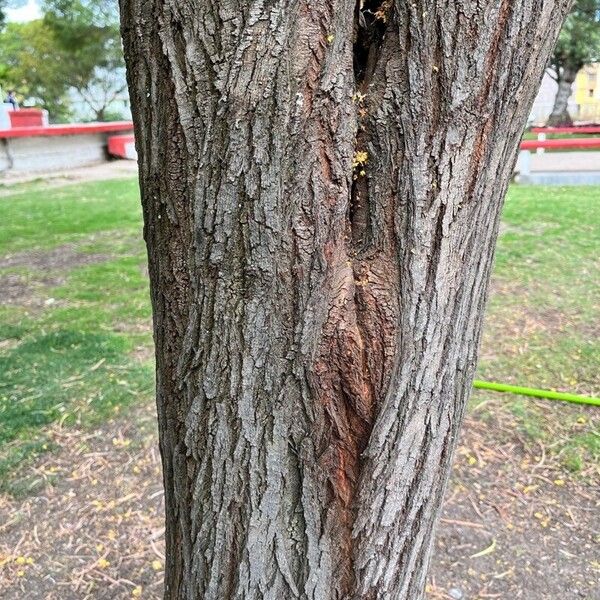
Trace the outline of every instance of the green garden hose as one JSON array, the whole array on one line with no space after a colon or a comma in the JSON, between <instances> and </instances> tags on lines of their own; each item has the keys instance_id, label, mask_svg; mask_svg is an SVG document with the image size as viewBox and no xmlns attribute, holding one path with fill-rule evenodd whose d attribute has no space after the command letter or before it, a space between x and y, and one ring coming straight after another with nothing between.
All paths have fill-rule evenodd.
<instances>
[{"instance_id":1,"label":"green garden hose","mask_svg":"<svg viewBox=\"0 0 600 600\"><path fill-rule=\"evenodd\" d=\"M475 388L503 392L507 392L522 395L554 400L564 401L579 404L585 404L595 406L600 406L600 398L584 396L547 390L543 390L505 384L475 380L473 384Z\"/></svg>"}]
</instances>

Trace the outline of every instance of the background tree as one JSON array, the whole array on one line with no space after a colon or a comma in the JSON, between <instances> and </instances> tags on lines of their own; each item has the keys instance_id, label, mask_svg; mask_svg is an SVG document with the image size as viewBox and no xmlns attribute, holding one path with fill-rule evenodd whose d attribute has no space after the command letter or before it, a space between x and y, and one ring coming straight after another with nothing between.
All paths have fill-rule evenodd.
<instances>
[{"instance_id":1,"label":"background tree","mask_svg":"<svg viewBox=\"0 0 600 600\"><path fill-rule=\"evenodd\" d=\"M553 109L547 123L550 126L572 125L572 119L568 110L568 101L572 93L572 86L580 69L586 64L600 60L600 0L576 0L572 10L568 16L562 29L556 46L550 60L549 74L554 78L558 85Z\"/></svg>"},{"instance_id":2,"label":"background tree","mask_svg":"<svg viewBox=\"0 0 600 600\"><path fill-rule=\"evenodd\" d=\"M69 68L65 74L67 84L75 93L77 98L91 110L95 119L101 121L105 119L106 112L116 99L122 96L126 89L125 70L119 30L119 20L117 0L46 0L43 7L45 24L50 28L61 51L70 57Z\"/></svg>"},{"instance_id":3,"label":"background tree","mask_svg":"<svg viewBox=\"0 0 600 600\"><path fill-rule=\"evenodd\" d=\"M68 90L69 86L67 76L71 63L69 55L57 43L53 33L41 19L24 23L8 23L0 34L0 82L4 90L15 89L21 98L25 98L29 102L47 110L53 121L66 121L71 115L71 106Z\"/></svg>"},{"instance_id":4,"label":"background tree","mask_svg":"<svg viewBox=\"0 0 600 600\"><path fill-rule=\"evenodd\" d=\"M80 119L83 112L98 120L115 117L115 100L126 97L125 71L121 44L116 0L49 0L43 6L44 18L26 23L8 23L0 34L0 82L4 89L14 88L28 104L34 104L48 110L52 121L66 121L74 116L76 107L86 106L85 111L78 110Z\"/></svg>"},{"instance_id":5,"label":"background tree","mask_svg":"<svg viewBox=\"0 0 600 600\"><path fill-rule=\"evenodd\" d=\"M157 369L157 400L166 503L166 599L373 599L416 600L422 596L434 527L474 371L500 210L526 119L570 0L363 0L303 0L195 2L168 0L121 0L122 29L135 124L154 317Z\"/></svg>"}]
</instances>

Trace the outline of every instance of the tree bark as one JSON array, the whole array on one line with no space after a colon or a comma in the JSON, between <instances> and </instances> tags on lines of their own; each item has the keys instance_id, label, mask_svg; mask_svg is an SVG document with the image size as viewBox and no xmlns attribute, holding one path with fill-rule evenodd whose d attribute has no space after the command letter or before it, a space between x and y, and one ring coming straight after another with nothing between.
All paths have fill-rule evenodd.
<instances>
[{"instance_id":1,"label":"tree bark","mask_svg":"<svg viewBox=\"0 0 600 600\"><path fill-rule=\"evenodd\" d=\"M547 122L547 126L559 127L562 126L572 126L573 122L568 109L568 102L572 93L572 86L575 80L580 67L564 67L557 69L557 77L556 81L558 86L553 108Z\"/></svg>"},{"instance_id":2,"label":"tree bark","mask_svg":"<svg viewBox=\"0 0 600 600\"><path fill-rule=\"evenodd\" d=\"M473 376L501 206L526 118L569 0L464 0L460 1L346 0L121 0L122 25L137 144L154 317L157 369L157 400L166 503L166 599L416 599L422 597L434 527Z\"/></svg>"}]
</instances>

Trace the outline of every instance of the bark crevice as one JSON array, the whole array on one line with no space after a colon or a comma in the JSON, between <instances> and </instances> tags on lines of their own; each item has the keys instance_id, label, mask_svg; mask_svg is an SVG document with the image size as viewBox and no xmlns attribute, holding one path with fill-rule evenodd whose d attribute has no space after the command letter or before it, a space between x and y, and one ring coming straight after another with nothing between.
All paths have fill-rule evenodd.
<instances>
[{"instance_id":1,"label":"bark crevice","mask_svg":"<svg viewBox=\"0 0 600 600\"><path fill-rule=\"evenodd\" d=\"M352 166L352 180L349 217L351 228L352 244L356 252L364 249L368 242L370 226L368 188L367 178L371 148L369 131L367 126L370 101L369 90L380 59L385 34L389 21L392 8L392 0L357 0L355 12L353 51L353 64L355 91L353 98L356 111L356 135L355 148Z\"/></svg>"},{"instance_id":2,"label":"bark crevice","mask_svg":"<svg viewBox=\"0 0 600 600\"><path fill-rule=\"evenodd\" d=\"M370 233L372 208L369 204L369 169L373 155L369 122L369 89L376 72L392 4L391 0L359 0L355 8L353 51L354 94L352 98L356 131L351 169L347 176L351 179L343 236L325 245L325 256L330 284L328 296L328 313L320 332L317 357L311 368L313 394L323 409L325 433L319 463L327 477L329 493L327 521L335 547L334 570L339 575L335 598L350 598L356 586L352 532L356 515L355 499L361 474L362 454L368 445L378 405L389 384L391 368L396 349L398 311L397 300L397 280L390 275L394 273L393 244L384 251L373 247ZM323 162L323 172L330 178L332 168L329 160Z\"/></svg>"}]
</instances>

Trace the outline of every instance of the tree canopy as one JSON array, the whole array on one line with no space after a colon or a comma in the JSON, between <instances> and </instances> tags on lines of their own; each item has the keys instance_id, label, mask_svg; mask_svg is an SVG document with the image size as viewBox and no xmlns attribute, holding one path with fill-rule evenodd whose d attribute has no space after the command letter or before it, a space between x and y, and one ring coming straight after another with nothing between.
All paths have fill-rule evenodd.
<instances>
[{"instance_id":1,"label":"tree canopy","mask_svg":"<svg viewBox=\"0 0 600 600\"><path fill-rule=\"evenodd\" d=\"M600 0L576 0L574 5L562 29L558 40L549 62L549 75L554 78L558 85L553 108L548 120L547 124L551 126L572 125L572 120L568 108L568 101L572 91L572 85L576 78L578 71L586 64L600 59Z\"/></svg>"},{"instance_id":2,"label":"tree canopy","mask_svg":"<svg viewBox=\"0 0 600 600\"><path fill-rule=\"evenodd\" d=\"M119 30L117 0L46 0L42 5L43 18L26 23L8 23L0 35L0 83L6 88L14 88L23 97L48 110L53 120L64 120L70 117L73 111L73 103L83 104L98 121L107 118L111 103L126 90L123 58Z\"/></svg>"},{"instance_id":3,"label":"tree canopy","mask_svg":"<svg viewBox=\"0 0 600 600\"><path fill-rule=\"evenodd\" d=\"M5 89L15 89L21 97L29 99L48 111L54 120L66 120L70 113L70 106L67 94L68 86L66 78L70 64L69 59L57 44L52 32L42 20L35 20L25 23L8 23L0 36L0 80Z\"/></svg>"},{"instance_id":4,"label":"tree canopy","mask_svg":"<svg viewBox=\"0 0 600 600\"><path fill-rule=\"evenodd\" d=\"M556 73L563 68L568 67L576 71L587 63L600 60L600 0L576 0L573 8L566 20L551 58L551 63Z\"/></svg>"}]
</instances>

